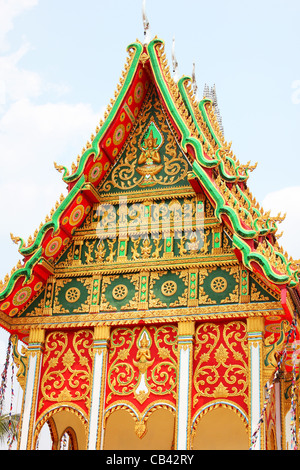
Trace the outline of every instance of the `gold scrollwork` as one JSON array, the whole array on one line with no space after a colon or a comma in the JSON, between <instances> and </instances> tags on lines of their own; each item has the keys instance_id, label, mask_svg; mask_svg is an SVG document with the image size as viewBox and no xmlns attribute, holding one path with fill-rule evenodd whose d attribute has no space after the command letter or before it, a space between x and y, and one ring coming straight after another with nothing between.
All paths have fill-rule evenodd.
<instances>
[{"instance_id":1,"label":"gold scrollwork","mask_svg":"<svg viewBox=\"0 0 300 470\"><path fill-rule=\"evenodd\" d=\"M108 384L110 391L105 402L109 403L114 396L127 396L133 394L134 399L142 403L148 398L150 394L161 395L171 394L175 398L177 381L177 329L170 325L157 328L152 326L148 330L145 326L142 330L138 327L131 330L123 327L115 329L112 333L111 338L111 349L109 355Z\"/></svg>"},{"instance_id":2,"label":"gold scrollwork","mask_svg":"<svg viewBox=\"0 0 300 470\"><path fill-rule=\"evenodd\" d=\"M84 401L87 407L89 406L90 381L91 377L92 333L87 330L79 330L71 336L64 332L54 332L49 334L46 339L45 346L45 351L43 361L43 366L44 370L41 383L41 391L42 397L39 403L39 411L43 406L45 401L56 402L73 402Z\"/></svg>"},{"instance_id":3,"label":"gold scrollwork","mask_svg":"<svg viewBox=\"0 0 300 470\"><path fill-rule=\"evenodd\" d=\"M246 327L243 322L234 321L227 323L221 330L218 325L211 323L206 323L201 325L197 328L195 336L196 340L195 347L194 358L197 364L193 379L194 386L196 392L193 399L193 405L195 406L201 397L213 398L241 396L246 404L247 398L248 377L247 368L247 342Z\"/></svg>"}]
</instances>

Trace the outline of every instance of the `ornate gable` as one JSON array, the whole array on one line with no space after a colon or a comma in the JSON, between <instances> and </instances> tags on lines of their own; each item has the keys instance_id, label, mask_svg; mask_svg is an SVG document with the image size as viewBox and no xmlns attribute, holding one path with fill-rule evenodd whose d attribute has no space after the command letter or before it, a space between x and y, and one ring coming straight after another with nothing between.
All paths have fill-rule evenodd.
<instances>
[{"instance_id":1,"label":"ornate gable","mask_svg":"<svg viewBox=\"0 0 300 470\"><path fill-rule=\"evenodd\" d=\"M192 166L180 147L170 123L166 116L153 84L149 89L142 108L134 127L117 161L100 184L98 189L102 200L109 201L114 197L126 196L131 199L136 198L155 197L163 195L167 197L174 194L174 188L184 194L191 189L188 179L188 172L192 170Z\"/></svg>"}]
</instances>

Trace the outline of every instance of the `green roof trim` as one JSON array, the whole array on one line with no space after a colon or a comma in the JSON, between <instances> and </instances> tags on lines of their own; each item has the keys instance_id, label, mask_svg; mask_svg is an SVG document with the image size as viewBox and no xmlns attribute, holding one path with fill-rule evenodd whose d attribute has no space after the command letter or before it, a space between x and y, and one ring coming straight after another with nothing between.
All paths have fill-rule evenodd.
<instances>
[{"instance_id":1,"label":"green roof trim","mask_svg":"<svg viewBox=\"0 0 300 470\"><path fill-rule=\"evenodd\" d=\"M130 66L123 85L117 98L107 118L104 122L102 126L91 144L91 147L85 151L80 159L79 165L75 173L71 175L67 176L67 169L65 168L63 179L66 183L70 183L74 181L79 178L83 171L85 167L86 163L90 156L94 154L94 159L95 161L99 154L99 143L115 117L116 114L119 110L123 100L133 79L143 51L143 46L139 43L132 43L127 47L127 51L131 49L135 49L134 57Z\"/></svg>"},{"instance_id":2,"label":"green roof trim","mask_svg":"<svg viewBox=\"0 0 300 470\"><path fill-rule=\"evenodd\" d=\"M0 294L0 300L2 300L6 298L12 291L16 282L21 276L25 276L25 282L29 280L32 274L33 267L38 263L41 257L42 253L42 247L40 247L34 254L26 263L24 267L18 269L12 274L6 287Z\"/></svg>"},{"instance_id":3,"label":"green roof trim","mask_svg":"<svg viewBox=\"0 0 300 470\"><path fill-rule=\"evenodd\" d=\"M217 218L221 221L222 214L227 215L231 221L234 229L237 234L242 237L252 239L257 235L257 231L253 230L248 230L244 228L241 224L240 220L233 208L227 205L225 200L211 180L207 174L199 164L196 160L193 163L193 170L195 174L199 179L214 200L216 205L215 208L215 214Z\"/></svg>"},{"instance_id":4,"label":"green roof trim","mask_svg":"<svg viewBox=\"0 0 300 470\"><path fill-rule=\"evenodd\" d=\"M33 254L37 250L38 250L45 234L52 228L54 233L60 228L59 221L61 216L64 211L73 200L76 195L80 190L85 182L84 174L72 189L67 195L63 202L60 205L54 213L52 217L52 220L44 224L39 231L34 242L31 246L27 248L23 248L24 244L24 240L20 237L21 244L19 248L19 253L24 256L29 256Z\"/></svg>"},{"instance_id":5,"label":"green roof trim","mask_svg":"<svg viewBox=\"0 0 300 470\"><path fill-rule=\"evenodd\" d=\"M158 60L157 56L154 49L157 44L163 44L163 40L155 39L149 43L148 48L148 52L150 57L150 61L155 78L158 85L163 95L166 104L169 110L170 114L175 121L182 135L181 146L186 153L188 144L192 146L195 150L199 161L203 166L210 167L214 167L218 163L217 160L207 160L204 156L202 145L197 138L191 136L189 131L178 111L171 96L168 88L162 75L160 66Z\"/></svg>"},{"instance_id":6,"label":"green roof trim","mask_svg":"<svg viewBox=\"0 0 300 470\"><path fill-rule=\"evenodd\" d=\"M270 264L269 260L262 254L256 251L252 251L249 245L237 235L235 233L233 236L233 245L238 248L242 255L244 265L250 269L251 269L251 263L255 262L261 267L263 271L265 276L272 282L276 284L288 284L292 287L297 284L297 275L298 271L292 272L290 268L290 263L286 263L285 259L279 252L275 252L276 255L280 257L282 261L286 266L287 274L279 274L275 273ZM275 251L271 244L268 245Z\"/></svg>"}]
</instances>

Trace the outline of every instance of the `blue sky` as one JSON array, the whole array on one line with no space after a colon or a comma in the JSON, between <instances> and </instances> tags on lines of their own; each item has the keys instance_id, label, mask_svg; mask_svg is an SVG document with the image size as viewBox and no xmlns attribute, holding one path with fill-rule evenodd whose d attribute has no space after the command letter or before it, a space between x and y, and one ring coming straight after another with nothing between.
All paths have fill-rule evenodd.
<instances>
[{"instance_id":1,"label":"blue sky","mask_svg":"<svg viewBox=\"0 0 300 470\"><path fill-rule=\"evenodd\" d=\"M0 279L20 260L17 248L10 240L10 232L27 239L46 217L65 188L60 175L54 168L53 161L70 167L96 127L108 103L113 96L127 56L126 47L137 38L143 40L142 0L84 0L0 0L0 211L1 215L0 236ZM258 161L258 168L250 175L249 186L256 198L266 210L272 209L273 213L289 212L283 226L282 245L294 259L300 258L298 235L300 224L300 185L299 180L300 166L298 138L300 126L300 2L296 0L212 0L208 1L148 0L146 6L152 34L164 40L170 65L173 36L180 75L191 75L194 61L200 97L205 83L216 86L226 139L241 162ZM0 358L5 352L5 338L0 344Z\"/></svg>"},{"instance_id":2,"label":"blue sky","mask_svg":"<svg viewBox=\"0 0 300 470\"><path fill-rule=\"evenodd\" d=\"M127 56L126 47L137 38L143 40L142 11L142 0L119 1L85 0L0 0L0 180L1 214L0 243L1 259L0 276L4 277L18 261L19 255L10 238L10 232L27 239L44 220L65 187L53 165L53 161L70 167L96 127L105 107L113 96ZM290 211L282 228L288 227L281 243L295 259L300 258L296 233L300 211L293 201L299 199L298 177L300 164L297 138L300 121L300 36L298 25L300 14L300 3L296 1L265 0L261 1L219 0L209 1L147 0L146 7L152 34L164 39L170 63L173 35L180 75L191 75L194 61L200 96L205 83L216 85L226 138L240 162L258 161L258 167L251 175L249 186L257 200L267 209L274 209L274 213Z\"/></svg>"}]
</instances>

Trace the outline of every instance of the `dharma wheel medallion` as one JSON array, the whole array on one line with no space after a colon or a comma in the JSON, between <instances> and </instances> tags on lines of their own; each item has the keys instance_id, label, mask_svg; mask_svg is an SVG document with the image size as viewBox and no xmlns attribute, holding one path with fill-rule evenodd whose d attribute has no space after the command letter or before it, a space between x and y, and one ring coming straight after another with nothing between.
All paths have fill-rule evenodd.
<instances>
[{"instance_id":1,"label":"dharma wheel medallion","mask_svg":"<svg viewBox=\"0 0 300 470\"><path fill-rule=\"evenodd\" d=\"M221 293L225 291L227 287L227 282L225 278L221 277L217 277L213 279L211 283L211 288L214 292L219 293Z\"/></svg>"},{"instance_id":2,"label":"dharma wheel medallion","mask_svg":"<svg viewBox=\"0 0 300 470\"><path fill-rule=\"evenodd\" d=\"M126 286L121 284L116 286L115 286L112 292L112 295L114 299L118 300L122 300L127 296L128 292L128 290Z\"/></svg>"},{"instance_id":3,"label":"dharma wheel medallion","mask_svg":"<svg viewBox=\"0 0 300 470\"><path fill-rule=\"evenodd\" d=\"M177 286L176 282L169 280L171 281L167 281L162 284L161 289L162 294L166 296L171 296L175 294L177 290Z\"/></svg>"},{"instance_id":4,"label":"dharma wheel medallion","mask_svg":"<svg viewBox=\"0 0 300 470\"><path fill-rule=\"evenodd\" d=\"M80 291L78 288L72 287L66 291L65 297L67 301L71 303L75 303L80 297Z\"/></svg>"}]
</instances>

